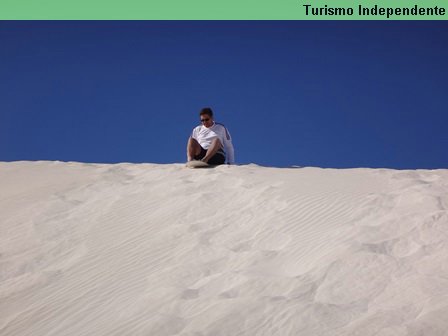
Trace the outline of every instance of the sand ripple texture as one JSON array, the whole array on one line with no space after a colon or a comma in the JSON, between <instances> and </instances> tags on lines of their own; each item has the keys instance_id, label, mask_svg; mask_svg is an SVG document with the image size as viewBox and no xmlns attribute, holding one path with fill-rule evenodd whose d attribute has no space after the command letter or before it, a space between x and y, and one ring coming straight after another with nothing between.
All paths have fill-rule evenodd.
<instances>
[{"instance_id":1,"label":"sand ripple texture","mask_svg":"<svg viewBox=\"0 0 448 336\"><path fill-rule=\"evenodd\" d=\"M93 164L50 162L0 162L0 336L113 336L134 335L157 336L229 336L248 335L361 336L448 335L448 170L327 169L303 168L280 169L250 165L191 170L180 164Z\"/></svg>"}]
</instances>

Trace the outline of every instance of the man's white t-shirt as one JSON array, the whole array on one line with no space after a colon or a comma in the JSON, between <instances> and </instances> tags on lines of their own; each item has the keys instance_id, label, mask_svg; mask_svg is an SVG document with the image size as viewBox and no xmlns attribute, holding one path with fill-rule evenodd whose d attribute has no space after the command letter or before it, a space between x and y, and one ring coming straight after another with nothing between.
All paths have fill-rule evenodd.
<instances>
[{"instance_id":1,"label":"man's white t-shirt","mask_svg":"<svg viewBox=\"0 0 448 336\"><path fill-rule=\"evenodd\" d=\"M193 129L192 138L196 140L203 148L207 150L210 146L212 142L215 138L218 138L223 146L223 150L226 157L227 163L232 164L234 163L234 150L230 134L224 125L218 123L214 123L211 127L208 128L203 125L200 125Z\"/></svg>"}]
</instances>

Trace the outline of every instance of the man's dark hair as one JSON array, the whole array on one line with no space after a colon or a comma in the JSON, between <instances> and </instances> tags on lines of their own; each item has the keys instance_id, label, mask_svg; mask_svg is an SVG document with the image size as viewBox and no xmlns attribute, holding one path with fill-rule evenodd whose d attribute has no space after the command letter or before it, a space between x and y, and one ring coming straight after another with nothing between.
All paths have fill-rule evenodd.
<instances>
[{"instance_id":1,"label":"man's dark hair","mask_svg":"<svg viewBox=\"0 0 448 336\"><path fill-rule=\"evenodd\" d=\"M210 115L208 116L213 117L213 112L211 108L207 107L203 108L202 108L199 114L201 116L205 114Z\"/></svg>"}]
</instances>

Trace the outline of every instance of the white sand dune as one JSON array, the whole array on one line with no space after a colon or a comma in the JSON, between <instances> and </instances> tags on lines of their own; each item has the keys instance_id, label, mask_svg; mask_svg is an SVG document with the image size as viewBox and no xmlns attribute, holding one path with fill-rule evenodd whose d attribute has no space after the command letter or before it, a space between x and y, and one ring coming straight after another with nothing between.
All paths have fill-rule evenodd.
<instances>
[{"instance_id":1,"label":"white sand dune","mask_svg":"<svg viewBox=\"0 0 448 336\"><path fill-rule=\"evenodd\" d=\"M255 166L222 166L214 169L190 170L179 164L125 164L109 165L51 162L0 163L0 336L96 335L181 335L185 336L290 335L383 335L448 335L448 170L324 169L314 168L284 169Z\"/></svg>"}]
</instances>

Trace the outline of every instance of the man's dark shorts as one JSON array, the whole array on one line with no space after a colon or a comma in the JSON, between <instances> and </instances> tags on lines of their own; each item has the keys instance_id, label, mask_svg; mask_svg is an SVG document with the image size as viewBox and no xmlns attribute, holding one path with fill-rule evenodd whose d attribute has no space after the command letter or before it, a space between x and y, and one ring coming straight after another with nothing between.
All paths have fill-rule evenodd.
<instances>
[{"instance_id":1,"label":"man's dark shorts","mask_svg":"<svg viewBox=\"0 0 448 336\"><path fill-rule=\"evenodd\" d=\"M225 157L223 153L221 152L219 152L209 159L208 164L213 165L221 165L225 163ZM201 150L200 154L194 157L195 160L200 160L205 157L207 151L203 148L201 146Z\"/></svg>"}]
</instances>

